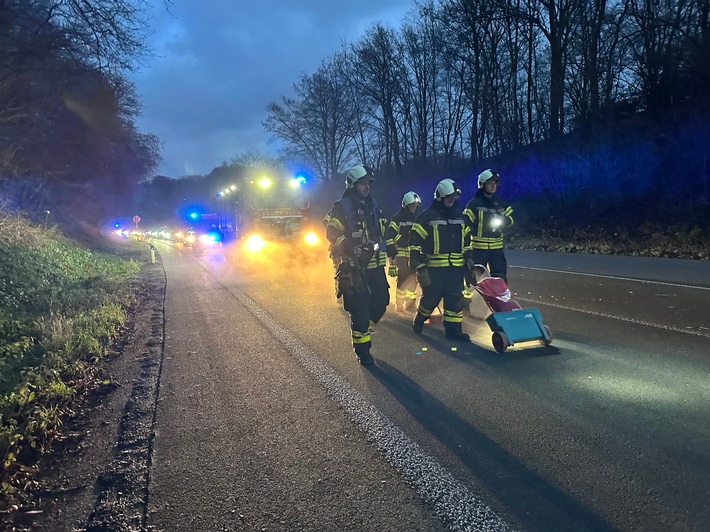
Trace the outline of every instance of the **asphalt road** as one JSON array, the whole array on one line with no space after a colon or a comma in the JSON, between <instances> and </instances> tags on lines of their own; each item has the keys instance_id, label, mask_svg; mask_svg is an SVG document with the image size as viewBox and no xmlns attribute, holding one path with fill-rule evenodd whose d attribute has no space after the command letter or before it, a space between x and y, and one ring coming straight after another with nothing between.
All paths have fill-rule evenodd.
<instances>
[{"instance_id":1,"label":"asphalt road","mask_svg":"<svg viewBox=\"0 0 710 532\"><path fill-rule=\"evenodd\" d=\"M348 319L333 296L332 269L327 261L301 269L282 251L249 272L237 269L219 254L196 256L177 247L158 244L167 279L165 341L150 469L148 525L159 530L558 530L706 530L710 528L710 311L710 262L522 252L509 252L509 286L523 307L538 307L555 338L551 346L524 343L498 355L492 348L483 304L476 298L463 328L473 336L471 345L447 342L441 325L428 325L420 338L411 333L411 317L389 310L372 336L376 366L367 369L358 365L351 350Z\"/></svg>"}]
</instances>

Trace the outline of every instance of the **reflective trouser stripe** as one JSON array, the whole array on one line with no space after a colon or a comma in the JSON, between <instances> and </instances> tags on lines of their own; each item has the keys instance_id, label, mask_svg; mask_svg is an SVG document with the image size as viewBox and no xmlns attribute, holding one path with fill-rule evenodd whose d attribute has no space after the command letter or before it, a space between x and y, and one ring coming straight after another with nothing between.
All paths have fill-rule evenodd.
<instances>
[{"instance_id":1,"label":"reflective trouser stripe","mask_svg":"<svg viewBox=\"0 0 710 532\"><path fill-rule=\"evenodd\" d=\"M420 305L417 312L426 318L429 318L432 314L434 309L425 309Z\"/></svg>"},{"instance_id":2,"label":"reflective trouser stripe","mask_svg":"<svg viewBox=\"0 0 710 532\"><path fill-rule=\"evenodd\" d=\"M371 341L371 335L369 330L365 333L353 330L352 333L352 341L354 345L367 343Z\"/></svg>"},{"instance_id":3,"label":"reflective trouser stripe","mask_svg":"<svg viewBox=\"0 0 710 532\"><path fill-rule=\"evenodd\" d=\"M461 323L463 319L463 312L459 311L460 312L456 312L445 310L443 320L446 322Z\"/></svg>"}]
</instances>

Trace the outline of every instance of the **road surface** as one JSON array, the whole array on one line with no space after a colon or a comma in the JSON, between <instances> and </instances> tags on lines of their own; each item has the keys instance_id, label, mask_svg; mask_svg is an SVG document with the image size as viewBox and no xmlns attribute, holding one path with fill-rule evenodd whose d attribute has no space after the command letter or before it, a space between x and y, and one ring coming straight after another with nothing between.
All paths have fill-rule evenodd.
<instances>
[{"instance_id":1,"label":"road surface","mask_svg":"<svg viewBox=\"0 0 710 532\"><path fill-rule=\"evenodd\" d=\"M427 325L421 338L411 333L411 317L389 310L373 334L374 367L362 368L351 351L348 319L333 296L332 269L327 261L304 268L283 262L288 253L278 253L250 272L237 269L220 255L195 255L176 246L157 244L166 279L164 341L159 367L146 456L144 513L135 505L135 527L156 530L509 530L549 531L652 530L708 530L710 526L710 354L710 262L508 251L510 288L523 307L538 307L554 335L553 345L514 345L504 355L494 352L482 302L475 298L463 327L473 336L471 345L447 342L441 325ZM112 510L129 507L114 488Z\"/></svg>"}]
</instances>

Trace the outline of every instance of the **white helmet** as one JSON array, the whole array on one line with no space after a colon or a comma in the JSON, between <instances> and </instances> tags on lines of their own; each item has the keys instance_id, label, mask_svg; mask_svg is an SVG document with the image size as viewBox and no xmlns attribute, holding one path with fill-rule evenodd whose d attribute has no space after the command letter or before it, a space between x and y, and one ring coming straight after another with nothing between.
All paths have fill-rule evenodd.
<instances>
[{"instance_id":1,"label":"white helmet","mask_svg":"<svg viewBox=\"0 0 710 532\"><path fill-rule=\"evenodd\" d=\"M372 172L367 168L363 165L356 165L349 170L346 175L346 181L345 179L346 188L349 189L353 188L355 183L363 179L367 179L374 182L374 176Z\"/></svg>"},{"instance_id":2,"label":"white helmet","mask_svg":"<svg viewBox=\"0 0 710 532\"><path fill-rule=\"evenodd\" d=\"M500 178L499 174L490 169L487 169L478 175L478 188L482 188L488 180L493 179L498 182Z\"/></svg>"},{"instance_id":3,"label":"white helmet","mask_svg":"<svg viewBox=\"0 0 710 532\"><path fill-rule=\"evenodd\" d=\"M408 191L410 192L405 193L402 200L402 207L406 207L412 204L421 205L421 199L417 193L412 191Z\"/></svg>"},{"instance_id":4,"label":"white helmet","mask_svg":"<svg viewBox=\"0 0 710 532\"><path fill-rule=\"evenodd\" d=\"M448 178L445 178L439 182L435 190L434 196L435 200L440 201L444 198L448 196L455 195L455 199L461 196L461 191L453 180Z\"/></svg>"}]
</instances>

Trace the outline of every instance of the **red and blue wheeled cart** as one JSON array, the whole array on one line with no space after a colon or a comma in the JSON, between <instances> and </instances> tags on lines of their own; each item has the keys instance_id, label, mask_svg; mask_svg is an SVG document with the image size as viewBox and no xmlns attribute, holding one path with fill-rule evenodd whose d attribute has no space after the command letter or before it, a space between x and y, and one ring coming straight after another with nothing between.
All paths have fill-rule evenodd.
<instances>
[{"instance_id":1,"label":"red and blue wheeled cart","mask_svg":"<svg viewBox=\"0 0 710 532\"><path fill-rule=\"evenodd\" d=\"M510 291L504 279L497 277L492 277L484 266L476 264L474 268L477 283L474 288L482 297L491 313L486 320L492 332L492 342L494 349L501 354L509 347L519 342L535 341L539 340L548 346L552 341L552 335L548 326L543 323L542 316L537 308L523 309L512 297Z\"/></svg>"}]
</instances>

